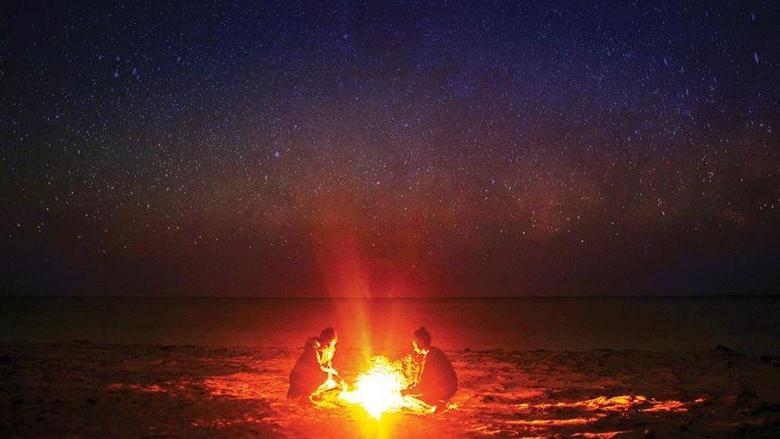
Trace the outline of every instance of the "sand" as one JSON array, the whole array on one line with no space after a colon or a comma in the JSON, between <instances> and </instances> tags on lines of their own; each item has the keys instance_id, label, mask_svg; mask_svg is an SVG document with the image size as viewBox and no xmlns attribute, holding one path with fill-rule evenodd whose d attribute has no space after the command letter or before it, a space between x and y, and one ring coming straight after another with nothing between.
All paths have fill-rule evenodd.
<instances>
[{"instance_id":1,"label":"sand","mask_svg":"<svg viewBox=\"0 0 780 439\"><path fill-rule=\"evenodd\" d=\"M319 408L285 401L288 374L299 350L266 348L215 348L195 346L145 346L75 342L71 343L0 345L0 437L359 437L621 437L780 436L780 359L745 355L721 347L699 352L663 352L598 350L582 352L525 351L448 351L462 383L448 410L434 415L390 414L377 423L358 409L338 406ZM347 379L354 377L361 365L361 352L344 348L337 353L335 364Z\"/></svg>"}]
</instances>

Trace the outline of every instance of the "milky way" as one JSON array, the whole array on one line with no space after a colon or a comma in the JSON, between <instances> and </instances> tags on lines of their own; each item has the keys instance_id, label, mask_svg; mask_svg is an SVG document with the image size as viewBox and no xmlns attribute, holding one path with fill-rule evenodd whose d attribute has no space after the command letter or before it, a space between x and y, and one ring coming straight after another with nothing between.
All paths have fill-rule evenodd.
<instances>
[{"instance_id":1,"label":"milky way","mask_svg":"<svg viewBox=\"0 0 780 439\"><path fill-rule=\"evenodd\" d=\"M105 5L74 2L4 4L0 48L2 205L0 217L4 294L287 295L403 296L776 293L780 270L780 7L775 3L658 2L654 5L563 3L552 5L402 3L380 7L348 2L305 6L286 1L237 4L177 2Z\"/></svg>"}]
</instances>

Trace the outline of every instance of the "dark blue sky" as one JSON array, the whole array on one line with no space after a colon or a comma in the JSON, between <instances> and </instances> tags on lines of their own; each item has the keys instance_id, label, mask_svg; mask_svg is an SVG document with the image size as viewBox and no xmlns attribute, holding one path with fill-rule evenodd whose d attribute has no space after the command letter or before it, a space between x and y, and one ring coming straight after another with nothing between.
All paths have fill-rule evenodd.
<instances>
[{"instance_id":1,"label":"dark blue sky","mask_svg":"<svg viewBox=\"0 0 780 439\"><path fill-rule=\"evenodd\" d=\"M1 7L0 68L1 203L0 217L4 294L278 295L535 295L773 293L780 282L780 80L780 8L776 2L647 2L516 4L509 2L400 2L383 5L353 3L305 4L286 2L166 2L99 4L84 2L11 2Z\"/></svg>"}]
</instances>

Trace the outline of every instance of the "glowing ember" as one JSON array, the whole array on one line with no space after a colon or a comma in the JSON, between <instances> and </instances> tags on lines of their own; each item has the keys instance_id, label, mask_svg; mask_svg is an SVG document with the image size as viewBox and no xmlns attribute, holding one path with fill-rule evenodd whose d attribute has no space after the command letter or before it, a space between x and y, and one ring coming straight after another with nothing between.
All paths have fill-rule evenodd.
<instances>
[{"instance_id":1,"label":"glowing ember","mask_svg":"<svg viewBox=\"0 0 780 439\"><path fill-rule=\"evenodd\" d=\"M436 408L408 395L402 395L401 391L408 387L408 381L402 372L399 366L393 363L383 356L377 356L372 359L372 365L370 369L358 376L352 390L342 391L339 396L344 401L362 406L372 417L379 419L386 412L395 412L403 409L420 413L432 413Z\"/></svg>"}]
</instances>

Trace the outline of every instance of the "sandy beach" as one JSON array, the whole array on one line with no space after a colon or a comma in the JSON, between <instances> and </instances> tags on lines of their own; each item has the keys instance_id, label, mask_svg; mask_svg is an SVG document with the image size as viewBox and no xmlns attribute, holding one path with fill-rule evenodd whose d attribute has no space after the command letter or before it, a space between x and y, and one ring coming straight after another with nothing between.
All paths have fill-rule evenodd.
<instances>
[{"instance_id":1,"label":"sandy beach","mask_svg":"<svg viewBox=\"0 0 780 439\"><path fill-rule=\"evenodd\" d=\"M377 422L352 406L310 407L286 401L287 376L299 351L294 349L101 344L82 342L42 344L3 344L0 348L0 434L4 437L427 437L547 437L552 436L575 437L732 437L738 435L769 437L780 434L780 360L770 356L749 356L721 347L697 352L657 352L624 350L564 351L449 351L460 380L460 387L449 409L434 415L388 414ZM360 370L362 354L353 348L338 351L335 364L349 381Z\"/></svg>"}]
</instances>

